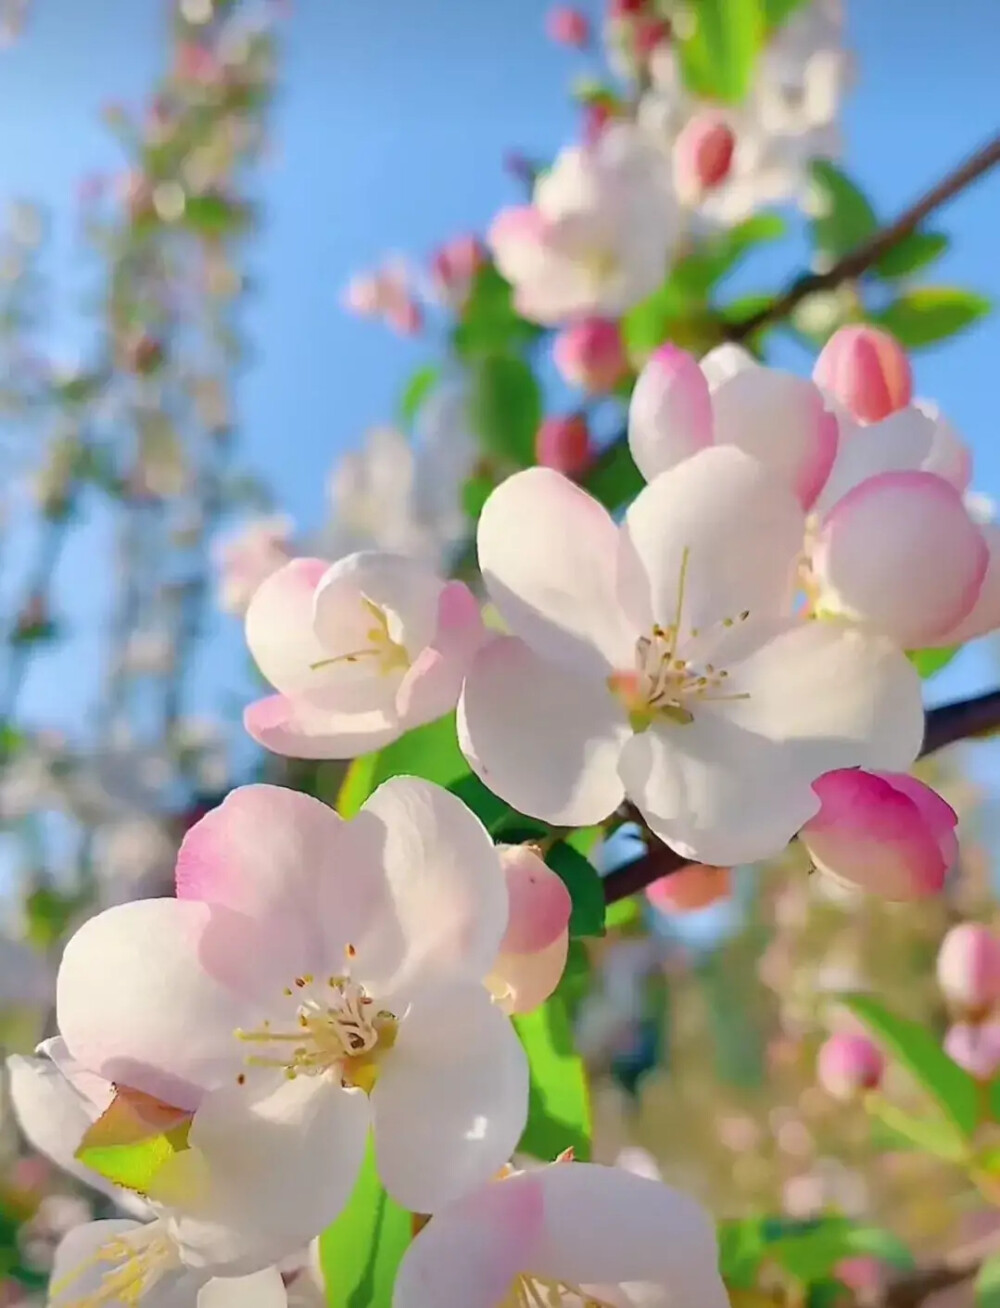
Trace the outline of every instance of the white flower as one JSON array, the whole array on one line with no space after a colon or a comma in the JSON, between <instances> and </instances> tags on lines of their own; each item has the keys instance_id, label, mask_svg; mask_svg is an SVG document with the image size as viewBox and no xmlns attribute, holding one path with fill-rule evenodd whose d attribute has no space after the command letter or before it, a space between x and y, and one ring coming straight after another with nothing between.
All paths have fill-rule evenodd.
<instances>
[{"instance_id":1,"label":"white flower","mask_svg":"<svg viewBox=\"0 0 1000 1308\"><path fill-rule=\"evenodd\" d=\"M107 910L84 925L68 943L58 979L58 1024L72 1058L99 1076L193 1112L188 1143L156 1176L156 1198L177 1208L176 1191L194 1215L181 1237L214 1261L234 1261L251 1251L272 1261L304 1245L335 1218L351 1192L372 1128L380 1173L388 1192L413 1211L432 1212L493 1174L511 1156L527 1114L527 1066L519 1039L483 985L505 933L509 901L497 853L480 821L448 792L416 778L395 778L378 789L351 823L309 796L269 786L243 787L188 832L177 863L177 899L139 901Z\"/></svg>"},{"instance_id":2,"label":"white flower","mask_svg":"<svg viewBox=\"0 0 1000 1308\"><path fill-rule=\"evenodd\" d=\"M392 1308L558 1308L584 1304L599 1308L727 1308L728 1300L718 1269L718 1251L711 1219L694 1200L660 1182L617 1168L570 1162L557 1163L490 1182L431 1220L411 1244L399 1266Z\"/></svg>"},{"instance_id":3,"label":"white flower","mask_svg":"<svg viewBox=\"0 0 1000 1308\"><path fill-rule=\"evenodd\" d=\"M659 476L639 494L619 528L597 502L555 471L534 468L510 478L490 497L479 522L479 560L491 598L513 634L486 645L475 658L459 703L459 737L470 764L489 787L519 810L563 826L601 821L629 796L656 834L685 856L724 867L774 855L819 806L811 782L834 767L869 766L905 770L916 756L924 732L919 677L886 638L834 621L801 621L789 616L805 515L781 479L735 447L707 448Z\"/></svg>"},{"instance_id":4,"label":"white flower","mask_svg":"<svg viewBox=\"0 0 1000 1308\"><path fill-rule=\"evenodd\" d=\"M536 185L532 206L502 211L495 220L488 238L500 272L514 285L517 308L527 318L553 325L584 315L618 316L659 287L666 273L668 256L678 236L674 197L660 160L645 135L626 123L607 128L593 145L566 147Z\"/></svg>"},{"instance_id":5,"label":"white flower","mask_svg":"<svg viewBox=\"0 0 1000 1308\"><path fill-rule=\"evenodd\" d=\"M281 516L260 517L248 523L236 534L220 543L215 552L218 581L219 605L224 611L239 614L244 612L258 586L269 576L294 556L292 523L288 518Z\"/></svg>"}]
</instances>

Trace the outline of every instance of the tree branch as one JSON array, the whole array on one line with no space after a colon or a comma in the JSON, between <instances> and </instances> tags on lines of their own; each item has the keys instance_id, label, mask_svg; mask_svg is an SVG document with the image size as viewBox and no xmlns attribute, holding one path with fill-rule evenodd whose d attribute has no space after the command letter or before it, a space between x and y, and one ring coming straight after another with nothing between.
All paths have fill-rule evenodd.
<instances>
[{"instance_id":1,"label":"tree branch","mask_svg":"<svg viewBox=\"0 0 1000 1308\"><path fill-rule=\"evenodd\" d=\"M914 231L925 219L1000 163L1000 134L998 134L910 206L893 222L876 233L871 239L847 254L826 271L801 275L783 292L756 313L728 326L727 339L738 342L744 340L762 327L784 319L805 299L814 293L833 289L867 271L883 256Z\"/></svg>"},{"instance_id":2,"label":"tree branch","mask_svg":"<svg viewBox=\"0 0 1000 1308\"><path fill-rule=\"evenodd\" d=\"M974 697L952 702L927 711L925 715L925 733L921 757L959 741L1000 731L1000 688ZM641 890L655 881L692 864L667 846L658 842L649 848L646 854L603 878L606 904L612 904Z\"/></svg>"},{"instance_id":3,"label":"tree branch","mask_svg":"<svg viewBox=\"0 0 1000 1308\"><path fill-rule=\"evenodd\" d=\"M934 1293L956 1286L974 1278L986 1261L1000 1253L1000 1242L995 1232L986 1237L955 1250L933 1265L917 1269L893 1280L881 1297L882 1308L916 1308Z\"/></svg>"}]
</instances>

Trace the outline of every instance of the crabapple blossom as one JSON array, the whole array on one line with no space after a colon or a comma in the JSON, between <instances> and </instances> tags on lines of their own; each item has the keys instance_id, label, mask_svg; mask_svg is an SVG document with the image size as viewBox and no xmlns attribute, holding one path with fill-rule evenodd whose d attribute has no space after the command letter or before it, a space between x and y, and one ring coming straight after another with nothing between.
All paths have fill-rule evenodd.
<instances>
[{"instance_id":1,"label":"crabapple blossom","mask_svg":"<svg viewBox=\"0 0 1000 1308\"><path fill-rule=\"evenodd\" d=\"M726 446L702 451L660 475L638 495L619 527L599 503L551 469L533 468L508 479L490 496L478 524L479 561L490 597L511 633L484 646L471 664L458 706L459 741L475 773L518 810L563 826L601 821L629 796L658 837L686 857L725 867L774 855L821 806L811 782L837 766L909 767L922 743L923 723L919 678L903 655L886 638L840 621L803 621L790 614L790 594L804 526L803 513L784 483L748 454Z\"/></svg>"},{"instance_id":2,"label":"crabapple blossom","mask_svg":"<svg viewBox=\"0 0 1000 1308\"><path fill-rule=\"evenodd\" d=\"M432 1219L407 1249L397 1274L392 1308L529 1308L533 1305L568 1305L582 1303L623 1308L726 1308L728 1297L719 1273L717 1244L711 1218L692 1198L660 1182L613 1167L561 1161L491 1181Z\"/></svg>"},{"instance_id":3,"label":"crabapple blossom","mask_svg":"<svg viewBox=\"0 0 1000 1308\"><path fill-rule=\"evenodd\" d=\"M889 900L916 899L939 893L958 856L958 843L955 831L957 814L935 791L908 774L878 773L855 769L843 769L827 773L812 784L822 807L799 831L799 837L818 869Z\"/></svg>"},{"instance_id":4,"label":"crabapple blossom","mask_svg":"<svg viewBox=\"0 0 1000 1308\"><path fill-rule=\"evenodd\" d=\"M877 422L909 404L912 397L912 371L907 353L891 334L874 326L864 324L841 327L829 340L818 357L813 372L814 381L827 393L838 401L856 421L867 423Z\"/></svg>"},{"instance_id":5,"label":"crabapple blossom","mask_svg":"<svg viewBox=\"0 0 1000 1308\"><path fill-rule=\"evenodd\" d=\"M503 210L495 219L487 238L500 272L513 284L517 311L532 320L553 326L586 315L616 317L653 291L661 283L676 236L675 203L668 181L645 137L629 124L611 123L588 145L565 148L535 186L532 205Z\"/></svg>"},{"instance_id":6,"label":"crabapple blossom","mask_svg":"<svg viewBox=\"0 0 1000 1308\"><path fill-rule=\"evenodd\" d=\"M628 360L619 324L611 320L590 316L563 329L556 338L553 349L553 358L557 368L566 381L592 394L602 394L613 390L628 373Z\"/></svg>"},{"instance_id":7,"label":"crabapple blossom","mask_svg":"<svg viewBox=\"0 0 1000 1308\"><path fill-rule=\"evenodd\" d=\"M943 1047L950 1058L967 1072L978 1080L991 1081L1000 1067L1000 1022L989 1021L984 1023L960 1022L950 1027L944 1038Z\"/></svg>"},{"instance_id":8,"label":"crabapple blossom","mask_svg":"<svg viewBox=\"0 0 1000 1308\"><path fill-rule=\"evenodd\" d=\"M969 922L959 924L950 929L942 942L937 961L937 979L943 994L957 1010L973 1015L987 1013L1000 998L1000 939L987 927L978 923Z\"/></svg>"},{"instance_id":9,"label":"crabapple blossom","mask_svg":"<svg viewBox=\"0 0 1000 1308\"><path fill-rule=\"evenodd\" d=\"M865 1034L845 1031L831 1034L820 1049L817 1060L817 1075L820 1083L827 1092L838 1099L849 1100L862 1091L874 1089L880 1084L885 1068L885 1059L878 1047Z\"/></svg>"},{"instance_id":10,"label":"crabapple blossom","mask_svg":"<svg viewBox=\"0 0 1000 1308\"><path fill-rule=\"evenodd\" d=\"M508 926L508 893L497 853L481 822L451 794L418 778L396 777L380 786L350 823L310 796L266 785L238 788L187 833L177 861L177 898L141 901L112 908L85 922L66 947L58 981L57 1018L69 1055L96 1075L192 1113L188 1142L156 1176L156 1196L175 1207L178 1192L190 1207L204 1195L214 1217L215 1235L192 1218L188 1242L203 1242L205 1261L244 1258L249 1248L270 1262L303 1245L333 1220L351 1192L372 1129L381 1179L392 1196L415 1212L433 1212L495 1173L515 1148L527 1114L527 1067L520 1041L484 986Z\"/></svg>"},{"instance_id":11,"label":"crabapple blossom","mask_svg":"<svg viewBox=\"0 0 1000 1308\"><path fill-rule=\"evenodd\" d=\"M256 592L246 615L246 639L259 668L279 693L249 705L243 718L249 734L274 752L304 758L348 758L384 746L411 728L441 716L455 707L467 664L485 637L478 604L463 582L445 582L418 562L400 555L372 551L352 554L331 565L317 559L297 559L270 577Z\"/></svg>"},{"instance_id":12,"label":"crabapple blossom","mask_svg":"<svg viewBox=\"0 0 1000 1308\"><path fill-rule=\"evenodd\" d=\"M674 163L678 194L688 202L699 202L703 195L723 182L730 171L736 142L734 132L721 113L706 111L692 117L681 130L674 144Z\"/></svg>"},{"instance_id":13,"label":"crabapple blossom","mask_svg":"<svg viewBox=\"0 0 1000 1308\"><path fill-rule=\"evenodd\" d=\"M587 17L580 9L567 5L555 5L546 16L546 30L551 40L562 45L581 47L586 45L590 38L590 25Z\"/></svg>"},{"instance_id":14,"label":"crabapple blossom","mask_svg":"<svg viewBox=\"0 0 1000 1308\"><path fill-rule=\"evenodd\" d=\"M531 846L502 846L497 847L507 884L509 907L508 926L486 984L506 1012L529 1012L545 1001L557 986L565 967L569 941L568 923L572 906L570 894L561 878L545 864L539 853Z\"/></svg>"},{"instance_id":15,"label":"crabapple blossom","mask_svg":"<svg viewBox=\"0 0 1000 1308\"><path fill-rule=\"evenodd\" d=\"M430 266L431 281L435 293L440 300L454 309L460 309L466 301L477 273L487 263L487 254L479 238L473 235L462 235L453 238L438 248L432 256Z\"/></svg>"},{"instance_id":16,"label":"crabapple blossom","mask_svg":"<svg viewBox=\"0 0 1000 1308\"><path fill-rule=\"evenodd\" d=\"M239 533L220 543L215 554L218 583L219 604L223 611L243 615L259 585L294 556L293 529L290 519L282 516L257 518L247 524Z\"/></svg>"},{"instance_id":17,"label":"crabapple blossom","mask_svg":"<svg viewBox=\"0 0 1000 1308\"><path fill-rule=\"evenodd\" d=\"M536 435L536 456L538 464L577 478L585 473L593 462L594 450L586 417L581 413L564 416L551 416L543 420Z\"/></svg>"}]
</instances>

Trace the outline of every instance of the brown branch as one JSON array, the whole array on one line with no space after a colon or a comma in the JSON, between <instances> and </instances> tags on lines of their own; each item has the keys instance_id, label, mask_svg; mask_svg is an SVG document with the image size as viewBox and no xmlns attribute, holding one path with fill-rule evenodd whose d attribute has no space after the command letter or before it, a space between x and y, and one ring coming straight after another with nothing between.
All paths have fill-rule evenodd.
<instances>
[{"instance_id":1,"label":"brown branch","mask_svg":"<svg viewBox=\"0 0 1000 1308\"><path fill-rule=\"evenodd\" d=\"M995 1232L990 1235L947 1254L937 1263L910 1272L893 1280L879 1300L884 1308L915 1308L933 1294L973 1279L986 1261L1000 1253L1000 1242Z\"/></svg>"},{"instance_id":2,"label":"brown branch","mask_svg":"<svg viewBox=\"0 0 1000 1308\"><path fill-rule=\"evenodd\" d=\"M925 715L925 733L921 756L927 755L956 742L1000 731L1000 689L977 696L952 702L927 711ZM656 842L641 857L607 875L603 880L606 904L611 904L638 892L655 881L692 864L667 846Z\"/></svg>"},{"instance_id":3,"label":"brown branch","mask_svg":"<svg viewBox=\"0 0 1000 1308\"><path fill-rule=\"evenodd\" d=\"M801 275L783 292L756 313L729 326L726 332L727 340L743 341L762 327L784 319L805 299L814 293L833 289L867 271L881 258L915 230L925 219L1000 163L1000 135L997 135L917 200L893 222L879 231L869 240L847 254L826 271Z\"/></svg>"}]
</instances>

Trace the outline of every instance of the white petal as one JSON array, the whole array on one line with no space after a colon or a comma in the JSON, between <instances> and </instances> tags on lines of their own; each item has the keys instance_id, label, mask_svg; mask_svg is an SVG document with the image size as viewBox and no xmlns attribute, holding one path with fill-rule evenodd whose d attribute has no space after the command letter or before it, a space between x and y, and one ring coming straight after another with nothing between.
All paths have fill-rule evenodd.
<instances>
[{"instance_id":1,"label":"white petal","mask_svg":"<svg viewBox=\"0 0 1000 1308\"><path fill-rule=\"evenodd\" d=\"M700 367L708 382L710 389L714 391L720 384L746 370L760 366L752 354L742 347L731 343L726 343L711 350L700 359Z\"/></svg>"},{"instance_id":2,"label":"white petal","mask_svg":"<svg viewBox=\"0 0 1000 1308\"><path fill-rule=\"evenodd\" d=\"M288 757L304 759L348 759L383 748L401 735L403 730L395 705L389 698L390 689L387 685L385 703L380 707L351 711L319 708L305 700L277 694L255 701L244 710L244 727L251 737L271 752Z\"/></svg>"},{"instance_id":3,"label":"white petal","mask_svg":"<svg viewBox=\"0 0 1000 1308\"><path fill-rule=\"evenodd\" d=\"M885 472L918 470L930 455L934 436L934 424L928 417L910 406L893 414L879 423L863 427L841 413L840 422L840 439L836 458L828 480L814 506L817 512L825 514L848 492L865 480Z\"/></svg>"},{"instance_id":4,"label":"white petal","mask_svg":"<svg viewBox=\"0 0 1000 1308\"><path fill-rule=\"evenodd\" d=\"M333 650L341 641L338 607L330 602L337 591L346 584L392 616L399 624L395 631L390 628L392 638L405 646L412 658L430 642L436 632L438 600L445 583L430 569L412 557L380 551L360 551L339 560L328 569L316 591L313 625L322 644ZM366 626L372 626L370 613Z\"/></svg>"},{"instance_id":5,"label":"white petal","mask_svg":"<svg viewBox=\"0 0 1000 1308\"><path fill-rule=\"evenodd\" d=\"M621 595L632 620L648 632L654 622L666 627L679 623L683 632L702 631L748 610L756 618L787 612L793 569L803 542L804 515L786 485L754 459L732 447L708 448L659 476L642 491L627 512L620 561Z\"/></svg>"},{"instance_id":6,"label":"white petal","mask_svg":"<svg viewBox=\"0 0 1000 1308\"><path fill-rule=\"evenodd\" d=\"M183 1186L185 1166L197 1159L200 1182L176 1218L176 1231L186 1259L192 1266L217 1267L234 1262L264 1267L301 1249L336 1217L350 1196L363 1159L370 1119L370 1102L360 1090L345 1090L327 1075L287 1079L279 1074L270 1085L233 1085L208 1095L194 1117L189 1138L194 1159L175 1154L176 1177L163 1168L157 1175L157 1192Z\"/></svg>"},{"instance_id":7,"label":"white petal","mask_svg":"<svg viewBox=\"0 0 1000 1308\"><path fill-rule=\"evenodd\" d=\"M705 376L693 356L667 343L655 351L638 376L629 404L628 425L628 441L635 463L647 481L712 442L713 432L712 405Z\"/></svg>"},{"instance_id":8,"label":"white petal","mask_svg":"<svg viewBox=\"0 0 1000 1308\"><path fill-rule=\"evenodd\" d=\"M832 621L812 621L795 626L732 670L731 692L748 698L695 707L694 721L688 725L660 724L633 738L622 755L621 771L629 796L637 803L655 833L684 856L723 867L776 855L820 805L811 783L824 772L843 767L882 767L905 771L917 755L924 731L919 676L898 649L885 639Z\"/></svg>"},{"instance_id":9,"label":"white petal","mask_svg":"<svg viewBox=\"0 0 1000 1308\"><path fill-rule=\"evenodd\" d=\"M138 1257L153 1240L165 1238L165 1227L159 1220L145 1225L125 1220L104 1220L85 1224L69 1230L55 1251L48 1300L50 1308L70 1308L108 1291L104 1279L124 1267L130 1257ZM154 1279L147 1276L134 1288L140 1293L143 1308L191 1308L200 1284L200 1277L184 1268L178 1262L164 1270ZM114 1306L123 1302L116 1296L100 1300ZM108 1246L124 1256L108 1257Z\"/></svg>"},{"instance_id":10,"label":"white petal","mask_svg":"<svg viewBox=\"0 0 1000 1308\"><path fill-rule=\"evenodd\" d=\"M584 671L604 673L616 666L630 665L635 638L621 612L615 596L615 567L618 531L609 514L596 500L552 469L534 468L509 478L489 496L478 525L478 558L490 596L513 633L529 643L537 653Z\"/></svg>"},{"instance_id":11,"label":"white petal","mask_svg":"<svg viewBox=\"0 0 1000 1308\"><path fill-rule=\"evenodd\" d=\"M294 694L310 687L315 682L316 674L309 666L329 656L312 632L313 597L317 586L327 568L325 561L314 559L295 559L276 571L257 588L247 610L245 621L246 636L250 651L264 677L283 694Z\"/></svg>"},{"instance_id":12,"label":"white petal","mask_svg":"<svg viewBox=\"0 0 1000 1308\"><path fill-rule=\"evenodd\" d=\"M113 907L84 923L66 946L57 983L57 1015L59 1028L73 1057L105 1078L143 1091L182 1108L195 1107L204 1089L234 1074L242 1054L232 1034L244 1017L241 1001L214 981L199 964L199 951L211 910L201 903L162 899L137 901Z\"/></svg>"},{"instance_id":13,"label":"white petal","mask_svg":"<svg viewBox=\"0 0 1000 1308\"><path fill-rule=\"evenodd\" d=\"M459 742L470 765L488 787L518 810L560 825L583 825L602 820L619 805L624 793L616 771L618 756L629 732L625 711L598 677L580 674L534 655L529 646L514 638L500 638L482 650L473 663L464 686L458 709Z\"/></svg>"},{"instance_id":14,"label":"white petal","mask_svg":"<svg viewBox=\"0 0 1000 1308\"><path fill-rule=\"evenodd\" d=\"M1000 627L1000 526L987 522L979 528L989 552L989 558L985 575L975 603L970 613L954 628L945 633L937 643L946 646L962 643L989 633Z\"/></svg>"},{"instance_id":15,"label":"white petal","mask_svg":"<svg viewBox=\"0 0 1000 1308\"><path fill-rule=\"evenodd\" d=\"M718 1251L712 1219L695 1200L667 1185L616 1168L574 1163L549 1166L535 1174L544 1198L545 1219L532 1270L540 1276L577 1284L619 1284L623 1282L650 1282L668 1289L671 1308L727 1308L728 1298L718 1270Z\"/></svg>"},{"instance_id":16,"label":"white petal","mask_svg":"<svg viewBox=\"0 0 1000 1308\"><path fill-rule=\"evenodd\" d=\"M936 474L949 482L962 492L968 489L972 474L972 458L971 451L952 424L943 415L938 406L927 401L917 400L914 407L933 422L934 430L930 452L922 465L923 469Z\"/></svg>"},{"instance_id":17,"label":"white petal","mask_svg":"<svg viewBox=\"0 0 1000 1308\"><path fill-rule=\"evenodd\" d=\"M353 869L364 856L368 862L377 859L384 891L379 911L350 941L355 950L351 974L383 1002L396 992L440 978L461 976L480 981L494 960L508 922L507 884L494 843L479 819L456 797L430 781L401 775L383 783L366 802L362 811L350 824L350 835L358 840L350 857ZM330 877L327 915L337 913L340 880Z\"/></svg>"},{"instance_id":18,"label":"white petal","mask_svg":"<svg viewBox=\"0 0 1000 1308\"><path fill-rule=\"evenodd\" d=\"M276 1267L269 1267L245 1277L212 1278L202 1287L197 1296L197 1308L287 1308L287 1295L281 1274Z\"/></svg>"},{"instance_id":19,"label":"white petal","mask_svg":"<svg viewBox=\"0 0 1000 1308\"><path fill-rule=\"evenodd\" d=\"M508 1162L524 1129L528 1105L528 1067L523 1048L508 1018L493 1004L481 984L456 985L429 990L415 997L409 1012L401 1022L396 1044L384 1057L372 1096L378 1169L387 1191L402 1205L416 1212L433 1213L489 1178Z\"/></svg>"}]
</instances>

